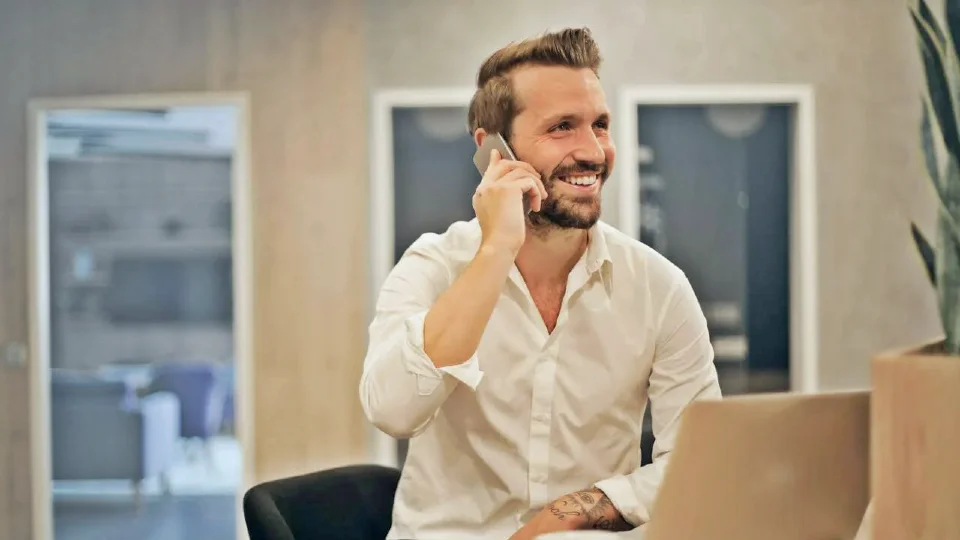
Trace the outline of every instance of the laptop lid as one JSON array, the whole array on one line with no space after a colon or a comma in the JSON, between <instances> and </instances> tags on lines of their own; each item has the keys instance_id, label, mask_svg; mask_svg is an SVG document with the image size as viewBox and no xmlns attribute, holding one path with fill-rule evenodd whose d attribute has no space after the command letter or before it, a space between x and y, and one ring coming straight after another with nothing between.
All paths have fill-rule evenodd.
<instances>
[{"instance_id":1,"label":"laptop lid","mask_svg":"<svg viewBox=\"0 0 960 540\"><path fill-rule=\"evenodd\" d=\"M849 539L855 536L869 500L869 391L815 394L765 394L695 402L685 410L678 435L645 535L648 540L736 540Z\"/></svg>"}]
</instances>

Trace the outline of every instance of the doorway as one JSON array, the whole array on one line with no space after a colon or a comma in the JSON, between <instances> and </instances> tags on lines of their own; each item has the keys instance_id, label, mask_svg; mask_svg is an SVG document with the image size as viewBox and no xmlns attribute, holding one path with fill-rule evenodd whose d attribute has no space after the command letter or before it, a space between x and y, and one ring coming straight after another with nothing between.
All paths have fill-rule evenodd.
<instances>
[{"instance_id":1,"label":"doorway","mask_svg":"<svg viewBox=\"0 0 960 540\"><path fill-rule=\"evenodd\" d=\"M704 309L714 341L718 370L745 376L729 378L725 394L758 391L817 391L816 259L816 199L814 147L814 101L811 87L786 85L725 86L667 85L625 88L622 92L619 143L620 229L652 246L681 267L689 276Z\"/></svg>"},{"instance_id":2,"label":"doorway","mask_svg":"<svg viewBox=\"0 0 960 540\"><path fill-rule=\"evenodd\" d=\"M620 228L664 255L687 273L707 320L721 389L725 395L762 392L817 391L817 372L815 170L813 142L813 92L809 87L784 85L730 86L669 85L626 88L621 95L619 180ZM644 423L643 462L649 462L653 442L649 413Z\"/></svg>"},{"instance_id":3,"label":"doorway","mask_svg":"<svg viewBox=\"0 0 960 540\"><path fill-rule=\"evenodd\" d=\"M474 90L468 88L462 89L424 88L383 91L376 95L373 108L372 187L371 191L372 225L372 267L371 300L375 301L381 286L387 275L410 245L423 233L443 233L453 222L473 220L472 195L481 178L471 160L476 146L467 127L467 109ZM388 466L403 466L410 441L394 439L371 426L373 457L375 462Z\"/></svg>"},{"instance_id":4,"label":"doorway","mask_svg":"<svg viewBox=\"0 0 960 540\"><path fill-rule=\"evenodd\" d=\"M33 460L34 525L40 539L147 538L176 540L199 537L230 540L243 534L240 499L252 480L252 429L250 400L252 292L247 129L248 108L245 95L127 96L34 101L31 105L31 294L33 417L33 449L44 458Z\"/></svg>"}]
</instances>

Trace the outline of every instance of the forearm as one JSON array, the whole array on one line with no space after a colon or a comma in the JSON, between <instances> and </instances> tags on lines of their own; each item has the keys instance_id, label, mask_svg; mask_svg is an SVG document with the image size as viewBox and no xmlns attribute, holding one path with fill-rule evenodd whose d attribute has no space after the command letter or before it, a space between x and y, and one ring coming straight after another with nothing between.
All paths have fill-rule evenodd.
<instances>
[{"instance_id":1,"label":"forearm","mask_svg":"<svg viewBox=\"0 0 960 540\"><path fill-rule=\"evenodd\" d=\"M382 431L395 438L404 439L416 436L433 420L458 381L451 377L445 377L426 361L417 358L416 351L403 341L386 353L371 359L361 378L360 395L364 411L369 421Z\"/></svg>"},{"instance_id":2,"label":"forearm","mask_svg":"<svg viewBox=\"0 0 960 540\"><path fill-rule=\"evenodd\" d=\"M572 519L576 528L581 530L590 529L614 531L624 531L634 528L621 515L604 492L597 488L593 488L576 492L555 501L548 506L548 511L561 520Z\"/></svg>"},{"instance_id":3,"label":"forearm","mask_svg":"<svg viewBox=\"0 0 960 540\"><path fill-rule=\"evenodd\" d=\"M650 520L650 516L669 458L669 453L655 456L654 462L640 467L630 473L605 479L595 484L594 488L603 492L625 521L633 526L638 526Z\"/></svg>"},{"instance_id":4,"label":"forearm","mask_svg":"<svg viewBox=\"0 0 960 540\"><path fill-rule=\"evenodd\" d=\"M460 364L466 361L475 353L487 324L501 294L515 256L510 250L482 245L471 262L449 288L437 300L427 314L424 324L424 351L437 368Z\"/></svg>"},{"instance_id":5,"label":"forearm","mask_svg":"<svg viewBox=\"0 0 960 540\"><path fill-rule=\"evenodd\" d=\"M499 297L513 261L513 253L482 246L466 269L455 271L441 253L437 253L431 238L419 240L412 245L386 278L378 298L376 314L369 328L370 339L360 383L360 396L366 417L381 430L397 438L410 438L423 431L438 414L447 397L461 384L475 391L483 376L475 354L483 331ZM453 273L460 275L457 280L449 280Z\"/></svg>"},{"instance_id":6,"label":"forearm","mask_svg":"<svg viewBox=\"0 0 960 540\"><path fill-rule=\"evenodd\" d=\"M511 536L510 540L531 540L552 532L589 529L613 531L624 531L632 529L632 525L624 520L608 497L598 488L590 488L566 495L554 501L545 507L532 519Z\"/></svg>"},{"instance_id":7,"label":"forearm","mask_svg":"<svg viewBox=\"0 0 960 540\"><path fill-rule=\"evenodd\" d=\"M442 291L432 298L428 291L417 292L414 285L419 276L411 265L420 263L419 254L408 254L388 277L381 292L377 315L369 328L371 337L360 385L361 400L368 419L383 431L397 438L408 438L417 435L435 418L446 399L460 382L475 390L482 377L475 353L484 329L500 295L513 259L511 252L482 247L456 280L448 285L442 283L447 277L436 272L432 280L435 290Z\"/></svg>"}]
</instances>

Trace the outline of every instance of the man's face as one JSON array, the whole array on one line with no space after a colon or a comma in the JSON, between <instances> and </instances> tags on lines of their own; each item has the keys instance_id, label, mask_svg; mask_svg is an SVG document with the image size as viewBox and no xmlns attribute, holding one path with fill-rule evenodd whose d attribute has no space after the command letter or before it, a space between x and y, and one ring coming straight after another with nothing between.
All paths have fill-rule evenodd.
<instances>
[{"instance_id":1,"label":"man's face","mask_svg":"<svg viewBox=\"0 0 960 540\"><path fill-rule=\"evenodd\" d=\"M599 80L591 70L552 66L525 66L512 73L514 94L521 112L513 120L510 143L518 158L534 166L541 174L548 196L539 212L530 214L533 225L586 229L593 226L600 217L602 188L614 165L615 149L610 133L610 113Z\"/></svg>"}]
</instances>

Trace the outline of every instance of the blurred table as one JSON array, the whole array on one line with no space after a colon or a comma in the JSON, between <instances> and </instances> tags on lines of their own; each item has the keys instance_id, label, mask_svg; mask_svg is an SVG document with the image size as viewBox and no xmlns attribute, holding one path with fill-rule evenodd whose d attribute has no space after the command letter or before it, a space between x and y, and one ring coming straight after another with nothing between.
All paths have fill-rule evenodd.
<instances>
[{"instance_id":1,"label":"blurred table","mask_svg":"<svg viewBox=\"0 0 960 540\"><path fill-rule=\"evenodd\" d=\"M123 363L119 362L106 364L97 369L97 375L105 379L125 382L139 393L148 389L152 383L154 375L153 366L151 363Z\"/></svg>"}]
</instances>

